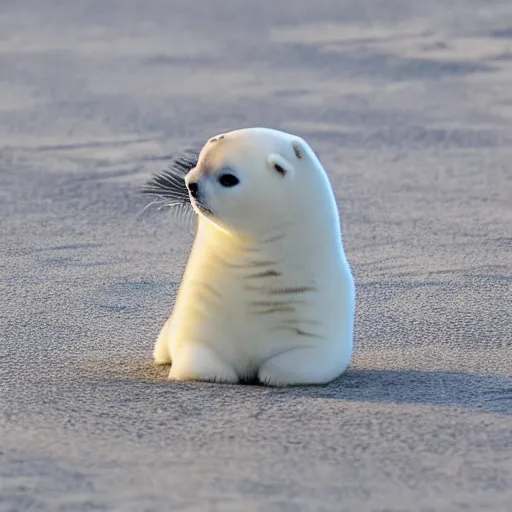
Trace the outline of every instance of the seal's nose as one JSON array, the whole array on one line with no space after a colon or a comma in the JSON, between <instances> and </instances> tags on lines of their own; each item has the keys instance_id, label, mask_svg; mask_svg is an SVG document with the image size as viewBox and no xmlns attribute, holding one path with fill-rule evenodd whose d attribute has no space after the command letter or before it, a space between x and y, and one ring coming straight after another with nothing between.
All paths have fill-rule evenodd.
<instances>
[{"instance_id":1,"label":"seal's nose","mask_svg":"<svg viewBox=\"0 0 512 512\"><path fill-rule=\"evenodd\" d=\"M189 182L187 186L190 193L193 198L197 198L198 190L198 184L195 182Z\"/></svg>"}]
</instances>

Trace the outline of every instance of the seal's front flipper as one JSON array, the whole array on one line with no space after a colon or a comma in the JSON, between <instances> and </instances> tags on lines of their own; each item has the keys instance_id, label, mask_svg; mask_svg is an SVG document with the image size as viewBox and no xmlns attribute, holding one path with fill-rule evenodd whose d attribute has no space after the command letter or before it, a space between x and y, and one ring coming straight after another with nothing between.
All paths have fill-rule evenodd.
<instances>
[{"instance_id":1,"label":"seal's front flipper","mask_svg":"<svg viewBox=\"0 0 512 512\"><path fill-rule=\"evenodd\" d=\"M170 346L168 334L168 329L170 321L170 317L165 323L158 337L154 348L153 355L155 363L159 365L170 364L171 362L170 350Z\"/></svg>"},{"instance_id":2,"label":"seal's front flipper","mask_svg":"<svg viewBox=\"0 0 512 512\"><path fill-rule=\"evenodd\" d=\"M323 384L328 383L343 373L347 368L350 361L350 353L340 354L338 350L329 350L324 347L295 348L272 357L263 363L259 372L259 379L262 384L273 386L287 386Z\"/></svg>"},{"instance_id":3,"label":"seal's front flipper","mask_svg":"<svg viewBox=\"0 0 512 512\"><path fill-rule=\"evenodd\" d=\"M175 350L173 354L174 358L168 379L175 380L193 380L235 384L239 382L239 377L233 368L219 357L213 349L201 343L191 342L181 342L178 350Z\"/></svg>"}]
</instances>

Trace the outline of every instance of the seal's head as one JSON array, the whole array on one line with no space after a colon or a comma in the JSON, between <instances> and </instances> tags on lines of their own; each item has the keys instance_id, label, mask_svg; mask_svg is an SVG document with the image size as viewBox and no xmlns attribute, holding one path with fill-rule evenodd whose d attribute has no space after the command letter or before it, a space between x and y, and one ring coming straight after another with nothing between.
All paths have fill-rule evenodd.
<instances>
[{"instance_id":1,"label":"seal's head","mask_svg":"<svg viewBox=\"0 0 512 512\"><path fill-rule=\"evenodd\" d=\"M332 192L326 173L309 145L302 138L280 131L263 128L240 129L211 138L200 152L197 164L184 178L196 213L225 231L254 235L267 231L271 227L299 221L327 213L332 214Z\"/></svg>"}]
</instances>

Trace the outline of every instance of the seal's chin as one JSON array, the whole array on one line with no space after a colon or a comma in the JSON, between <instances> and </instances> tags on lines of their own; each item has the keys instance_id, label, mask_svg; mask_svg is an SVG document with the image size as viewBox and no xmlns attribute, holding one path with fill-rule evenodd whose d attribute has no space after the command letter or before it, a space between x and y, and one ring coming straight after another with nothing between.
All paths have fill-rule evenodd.
<instances>
[{"instance_id":1,"label":"seal's chin","mask_svg":"<svg viewBox=\"0 0 512 512\"><path fill-rule=\"evenodd\" d=\"M194 209L198 215L204 215L208 217L214 217L214 213L208 206L194 198L191 198L191 203Z\"/></svg>"},{"instance_id":2,"label":"seal's chin","mask_svg":"<svg viewBox=\"0 0 512 512\"><path fill-rule=\"evenodd\" d=\"M212 209L211 209L203 203L197 200L192 198L191 203L194 210L198 215L208 223L224 233L229 236L232 236L232 233L220 222L218 218L215 214Z\"/></svg>"}]
</instances>

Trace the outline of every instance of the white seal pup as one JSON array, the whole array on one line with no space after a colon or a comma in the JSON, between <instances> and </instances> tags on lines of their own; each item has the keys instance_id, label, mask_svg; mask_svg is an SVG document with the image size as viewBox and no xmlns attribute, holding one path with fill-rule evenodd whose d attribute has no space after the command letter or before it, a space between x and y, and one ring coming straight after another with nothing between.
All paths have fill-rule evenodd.
<instances>
[{"instance_id":1,"label":"white seal pup","mask_svg":"<svg viewBox=\"0 0 512 512\"><path fill-rule=\"evenodd\" d=\"M279 386L327 383L342 374L349 365L352 356L355 301L354 281L343 248L338 210L327 174L313 151L302 138L273 129L252 128L232 131L212 138L201 150L196 166L186 174L185 181L193 207L198 216L197 232L172 314L163 327L154 347L154 359L157 364L171 364L169 378L175 380L198 380L231 383L258 379L263 384Z\"/></svg>"}]
</instances>

